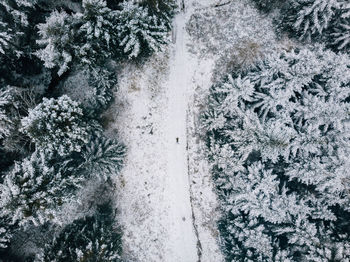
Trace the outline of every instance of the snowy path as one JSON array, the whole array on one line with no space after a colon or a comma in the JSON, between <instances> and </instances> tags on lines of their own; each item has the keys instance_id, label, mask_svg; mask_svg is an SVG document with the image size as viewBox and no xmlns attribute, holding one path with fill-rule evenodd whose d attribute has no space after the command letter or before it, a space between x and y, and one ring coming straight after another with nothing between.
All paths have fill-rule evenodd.
<instances>
[{"instance_id":1,"label":"snowy path","mask_svg":"<svg viewBox=\"0 0 350 262\"><path fill-rule=\"evenodd\" d=\"M190 200L190 188L188 174L187 147L187 113L189 93L189 89L192 75L191 68L188 67L188 54L186 46L185 30L186 18L186 14L181 13L176 16L174 24L174 32L175 49L170 58L170 74L168 83L166 83L166 91L168 102L166 123L167 143L167 173L166 186L169 193L167 200L169 204L169 214L173 221L170 225L170 238L168 242L168 248L167 261L181 261L183 262L198 261L197 250L197 238L194 231L192 216L192 210Z\"/></svg>"},{"instance_id":2,"label":"snowy path","mask_svg":"<svg viewBox=\"0 0 350 262\"><path fill-rule=\"evenodd\" d=\"M188 120L187 114L193 114L193 96L198 83L206 89L211 73L211 66L201 71L197 65L204 64L198 58L189 53L190 38L185 27L192 13L198 5L197 0L185 0L185 11L176 15L172 35L173 43L169 45L166 51L154 55L141 66L130 64L125 67L119 75L119 90L116 96L115 106L111 115L116 115L114 125L109 129L113 136L117 130L118 135L128 147L128 152L125 165L120 174L116 179L116 185L118 189L118 207L119 213L118 220L123 228L123 237L125 260L135 262L220 262L217 255L216 238L212 231L203 225L209 219L203 218L196 224L193 219L193 209L191 203L191 188L189 176L197 181L196 185L203 185L198 180L202 180L202 173L197 173L198 179L193 177L193 166L199 163L197 158L204 159L202 155L193 159L193 154L195 150L193 129L189 125L195 117L190 115ZM203 235L204 250L200 258L200 244L197 234ZM196 212L201 215L203 209L197 208L203 204L197 201ZM209 191L203 188L197 188L197 195ZM211 210L213 201L205 201L206 205L211 205L205 210ZM192 156L188 150L189 146L192 151ZM194 80L194 75L201 79ZM208 0L208 6L212 0Z\"/></svg>"}]
</instances>

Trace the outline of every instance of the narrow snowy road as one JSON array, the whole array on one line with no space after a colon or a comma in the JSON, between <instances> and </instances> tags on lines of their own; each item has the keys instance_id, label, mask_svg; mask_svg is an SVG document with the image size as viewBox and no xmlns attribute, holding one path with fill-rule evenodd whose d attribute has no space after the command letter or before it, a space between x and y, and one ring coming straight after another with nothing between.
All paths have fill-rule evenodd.
<instances>
[{"instance_id":1,"label":"narrow snowy road","mask_svg":"<svg viewBox=\"0 0 350 262\"><path fill-rule=\"evenodd\" d=\"M184 11L184 3L179 3L182 12L177 15L174 22L174 30L173 34L174 48L170 58L170 71L169 80L166 84L166 90L168 104L166 121L167 145L166 153L167 157L166 190L169 194L167 195L169 206L169 215L173 220L168 229L170 233L169 236L167 252L165 261L187 262L194 262L198 261L197 248L197 238L194 230L192 218L192 210L190 200L190 188L188 176L187 147L187 138L186 134L187 124L187 116L189 89L192 77L191 69L188 65L189 54L186 47L186 33L185 28L187 17Z\"/></svg>"},{"instance_id":2,"label":"narrow snowy road","mask_svg":"<svg viewBox=\"0 0 350 262\"><path fill-rule=\"evenodd\" d=\"M119 220L124 232L123 238L125 261L146 262L200 262L197 245L199 246L193 221L188 167L187 130L188 121L187 116L190 98L194 91L193 77L195 73L197 62L188 51L189 36L185 28L191 14L192 0L185 0L184 4L180 0L179 5L181 11L175 17L172 35L173 43L168 46L166 51L153 55L143 66L131 65L124 69L119 78L119 89L114 113L117 117L113 128L118 129L118 134L128 147L128 152L125 165L116 181L119 191L118 200Z\"/></svg>"}]
</instances>

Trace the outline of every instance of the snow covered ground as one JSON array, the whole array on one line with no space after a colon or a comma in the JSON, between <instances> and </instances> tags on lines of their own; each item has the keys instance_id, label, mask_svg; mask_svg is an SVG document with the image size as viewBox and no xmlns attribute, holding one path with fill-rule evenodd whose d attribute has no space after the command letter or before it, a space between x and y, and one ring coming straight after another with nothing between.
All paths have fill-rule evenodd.
<instances>
[{"instance_id":1,"label":"snow covered ground","mask_svg":"<svg viewBox=\"0 0 350 262\"><path fill-rule=\"evenodd\" d=\"M169 57L165 53L154 56L138 70L134 65L124 71L124 75L120 80L120 93L116 96L128 98L124 101L117 102L116 109L124 106L124 110L120 112L116 122L116 127L129 149L126 165L120 178L120 219L124 229L125 251L129 260L142 261L198 261L197 237L193 225L187 158L187 113L189 92L188 88L192 73L188 64L188 54L185 41L185 26L187 18L186 14L181 13L176 16L174 24L174 42L169 48Z\"/></svg>"},{"instance_id":2,"label":"snow covered ground","mask_svg":"<svg viewBox=\"0 0 350 262\"><path fill-rule=\"evenodd\" d=\"M192 262L219 262L224 260L219 248L219 239L216 223L219 216L218 206L211 179L208 165L205 159L205 146L199 123L199 116L205 105L205 99L219 61L231 47L240 42L255 42L255 37L250 40L249 36L260 29L252 21L256 11L245 7L245 1L212 1L186 0L185 11L176 15L172 37L173 43L169 45L165 51L154 55L144 65L127 65L119 76L119 90L116 94L117 100L110 113L116 117L110 131L115 130L128 147L128 153L125 166L117 180L119 220L124 230L124 252L128 261ZM240 8L246 11L243 13L251 18L234 26L235 20L228 17L234 13L238 17ZM229 37L223 41L229 24L236 38ZM271 35L266 34L261 48L273 41ZM237 32L247 25L248 34ZM260 28L265 29L270 24L265 21ZM214 7L221 3L226 4L222 7ZM198 30L194 33L196 26ZM223 48L221 52L216 51Z\"/></svg>"}]
</instances>

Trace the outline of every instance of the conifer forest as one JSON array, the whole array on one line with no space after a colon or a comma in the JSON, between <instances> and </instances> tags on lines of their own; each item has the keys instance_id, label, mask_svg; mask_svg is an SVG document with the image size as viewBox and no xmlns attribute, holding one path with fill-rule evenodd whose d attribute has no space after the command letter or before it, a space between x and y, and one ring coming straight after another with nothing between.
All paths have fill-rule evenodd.
<instances>
[{"instance_id":1,"label":"conifer forest","mask_svg":"<svg viewBox=\"0 0 350 262\"><path fill-rule=\"evenodd\" d=\"M350 262L350 0L0 0L0 262Z\"/></svg>"}]
</instances>

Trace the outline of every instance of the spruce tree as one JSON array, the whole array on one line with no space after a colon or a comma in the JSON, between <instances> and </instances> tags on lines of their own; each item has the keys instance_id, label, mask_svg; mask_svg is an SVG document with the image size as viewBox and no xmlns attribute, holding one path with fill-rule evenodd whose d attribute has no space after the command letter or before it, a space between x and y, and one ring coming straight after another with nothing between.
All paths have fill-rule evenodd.
<instances>
[{"instance_id":1,"label":"spruce tree","mask_svg":"<svg viewBox=\"0 0 350 262\"><path fill-rule=\"evenodd\" d=\"M68 96L64 95L56 99L50 99L44 98L42 102L33 109L29 110L29 115L22 120L23 131L32 139L38 149L50 152L56 152L62 156L67 155L74 151L79 152L84 145L88 142L89 130L83 118L83 113L78 103L72 100Z\"/></svg>"},{"instance_id":2,"label":"spruce tree","mask_svg":"<svg viewBox=\"0 0 350 262\"><path fill-rule=\"evenodd\" d=\"M116 12L107 7L106 0L83 0L82 5L84 10L82 14L75 14L79 19L81 24L77 32L79 39L82 43L78 50L78 55L82 63L90 65L94 63L102 62L111 57L117 54L117 42L118 40L116 26Z\"/></svg>"},{"instance_id":3,"label":"spruce tree","mask_svg":"<svg viewBox=\"0 0 350 262\"><path fill-rule=\"evenodd\" d=\"M104 137L93 136L90 141L82 151L81 156L80 164L78 168L83 172L99 177L106 180L112 175L114 175L118 173L123 165L124 161L125 153L125 147L121 143L116 140L111 140Z\"/></svg>"},{"instance_id":4,"label":"spruce tree","mask_svg":"<svg viewBox=\"0 0 350 262\"><path fill-rule=\"evenodd\" d=\"M317 46L313 48L303 48L269 55L255 66L239 75L232 73L224 81L213 86L210 93L208 109L203 118L203 123L207 131L209 158L213 166L212 171L215 183L222 207L223 216L220 222L219 227L223 240L223 249L229 261L350 261L348 237L349 233L350 203L349 143L350 81L350 59L348 55L334 53Z\"/></svg>"},{"instance_id":5,"label":"spruce tree","mask_svg":"<svg viewBox=\"0 0 350 262\"><path fill-rule=\"evenodd\" d=\"M277 24L289 32L291 37L296 37L300 40L308 42L312 41L323 42L335 51L346 51L349 49L350 15L350 7L348 1L342 0L288 0L282 8L281 13L283 15L276 20Z\"/></svg>"},{"instance_id":6,"label":"spruce tree","mask_svg":"<svg viewBox=\"0 0 350 262\"><path fill-rule=\"evenodd\" d=\"M125 1L120 4L120 10L117 11L117 19L118 21L116 30L118 31L119 45L122 49L122 52L127 55L129 59L135 58L142 54L147 55L160 49L162 45L168 43L168 30L163 20L154 15L151 15L147 7L143 7L134 1Z\"/></svg>"},{"instance_id":7,"label":"spruce tree","mask_svg":"<svg viewBox=\"0 0 350 262\"><path fill-rule=\"evenodd\" d=\"M37 51L36 54L44 63L45 67L50 68L58 67L58 75L61 75L68 70L73 59L74 53L77 48L75 40L76 39L74 26L77 22L74 17L68 14L64 11L58 11L54 10L47 19L46 17L46 22L38 25L40 39L36 41L40 45L44 47L44 48Z\"/></svg>"},{"instance_id":8,"label":"spruce tree","mask_svg":"<svg viewBox=\"0 0 350 262\"><path fill-rule=\"evenodd\" d=\"M81 219L75 220L72 224L68 225L54 238L52 242L47 245L41 253L36 256L36 261L45 262L57 261L58 262L74 262L78 261L95 262L104 262L111 261L115 262L122 261L121 254L122 249L121 240L121 231L119 227L114 225L114 223L111 210L109 213L99 213L92 217L86 217Z\"/></svg>"},{"instance_id":9,"label":"spruce tree","mask_svg":"<svg viewBox=\"0 0 350 262\"><path fill-rule=\"evenodd\" d=\"M10 224L14 224L18 223L21 226L26 226L30 224L39 225L50 221L59 223L61 221L56 221L56 215L59 207L73 199L75 190L79 188L84 180L81 173L70 172L64 165L64 161L58 162L54 154L49 154L42 151L35 151L32 155L21 162L17 162L9 173L5 176L4 181L0 186L0 207L4 215L6 215L11 219Z\"/></svg>"}]
</instances>

